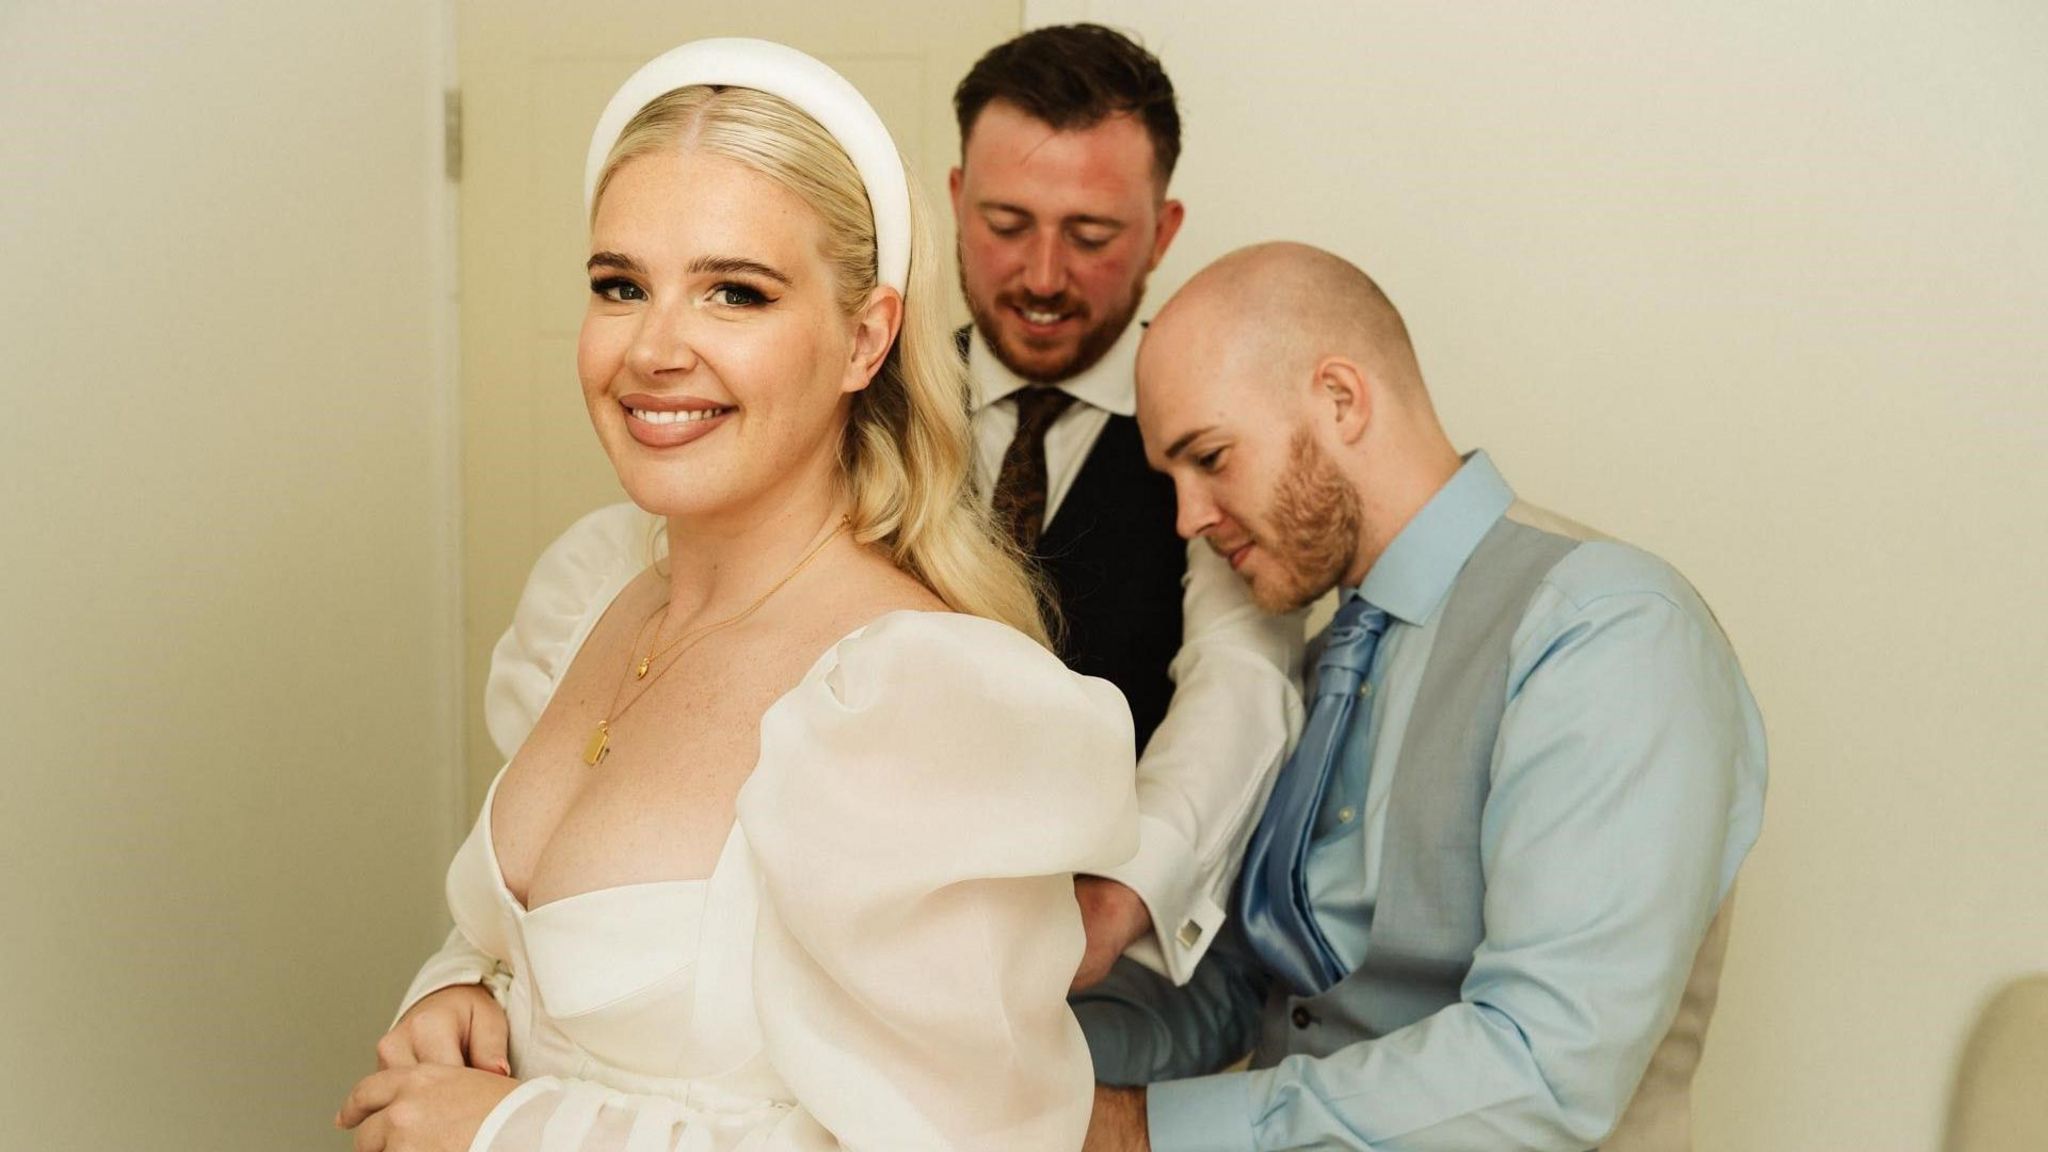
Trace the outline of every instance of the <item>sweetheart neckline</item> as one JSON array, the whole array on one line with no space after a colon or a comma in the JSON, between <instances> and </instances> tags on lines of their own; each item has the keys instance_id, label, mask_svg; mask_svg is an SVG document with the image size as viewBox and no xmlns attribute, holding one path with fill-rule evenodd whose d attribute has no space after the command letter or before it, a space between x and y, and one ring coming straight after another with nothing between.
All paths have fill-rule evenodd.
<instances>
[{"instance_id":1,"label":"sweetheart neckline","mask_svg":"<svg viewBox=\"0 0 2048 1152\"><path fill-rule=\"evenodd\" d=\"M737 814L727 829L711 872L704 877L636 882L591 889L554 899L538 906L530 906L511 892L496 851L493 815L496 790L510 765L509 758L492 780L483 803L479 821L487 861L496 892L520 921L547 908L587 896L636 888L707 886L716 878L739 830ZM893 609L861 624L827 646L797 683L780 695L763 710L762 719L813 680L823 664L847 642L857 638L886 619L900 615L961 615L951 610ZM595 599L600 606L580 621L562 668L563 673L572 665L600 621L627 585L641 573L634 571L618 582L609 595ZM740 788L742 794L761 766L758 757ZM542 705L543 713L560 681L556 676Z\"/></svg>"},{"instance_id":2,"label":"sweetheart neckline","mask_svg":"<svg viewBox=\"0 0 2048 1152\"><path fill-rule=\"evenodd\" d=\"M493 779L485 797L478 823L486 864L498 896L511 910L517 920L522 921L555 907L585 898L637 889L708 887L718 876L739 829L737 817L730 824L722 841L719 854L710 873L703 877L630 882L590 889L560 897L531 907L509 889L496 851L492 819L496 791L510 761Z\"/></svg>"}]
</instances>

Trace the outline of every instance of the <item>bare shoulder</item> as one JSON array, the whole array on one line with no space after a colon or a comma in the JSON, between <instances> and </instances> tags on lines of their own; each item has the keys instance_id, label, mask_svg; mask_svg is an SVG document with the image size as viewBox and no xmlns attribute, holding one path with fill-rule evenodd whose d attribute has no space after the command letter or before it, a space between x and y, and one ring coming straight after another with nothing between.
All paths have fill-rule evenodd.
<instances>
[{"instance_id":1,"label":"bare shoulder","mask_svg":"<svg viewBox=\"0 0 2048 1152\"><path fill-rule=\"evenodd\" d=\"M848 550L834 614L842 635L890 613L900 611L947 612L950 607L916 577L895 565L881 548L861 547Z\"/></svg>"},{"instance_id":2,"label":"bare shoulder","mask_svg":"<svg viewBox=\"0 0 2048 1152\"><path fill-rule=\"evenodd\" d=\"M812 571L804 575L802 595L786 605L777 624L793 647L814 658L839 641L891 613L903 611L947 612L948 606L912 575L898 568L879 549L849 545L821 558Z\"/></svg>"}]
</instances>

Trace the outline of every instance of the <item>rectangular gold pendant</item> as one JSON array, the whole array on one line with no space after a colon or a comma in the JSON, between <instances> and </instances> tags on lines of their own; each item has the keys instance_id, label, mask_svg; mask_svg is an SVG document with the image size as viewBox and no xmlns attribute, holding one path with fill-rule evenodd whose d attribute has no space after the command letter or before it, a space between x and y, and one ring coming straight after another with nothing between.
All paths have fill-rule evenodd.
<instances>
[{"instance_id":1,"label":"rectangular gold pendant","mask_svg":"<svg viewBox=\"0 0 2048 1152\"><path fill-rule=\"evenodd\" d=\"M601 721L587 743L584 753L586 765L595 766L608 754L608 721Z\"/></svg>"}]
</instances>

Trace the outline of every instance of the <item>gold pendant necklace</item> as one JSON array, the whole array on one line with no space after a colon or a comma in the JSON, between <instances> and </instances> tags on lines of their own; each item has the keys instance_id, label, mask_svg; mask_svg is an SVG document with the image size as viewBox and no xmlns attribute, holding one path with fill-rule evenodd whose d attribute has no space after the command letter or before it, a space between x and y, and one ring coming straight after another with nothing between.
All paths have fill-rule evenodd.
<instances>
[{"instance_id":1,"label":"gold pendant necklace","mask_svg":"<svg viewBox=\"0 0 2048 1152\"><path fill-rule=\"evenodd\" d=\"M608 734L609 720L601 720L586 745L583 756L587 765L596 766L608 752Z\"/></svg>"},{"instance_id":2,"label":"gold pendant necklace","mask_svg":"<svg viewBox=\"0 0 2048 1152\"><path fill-rule=\"evenodd\" d=\"M629 657L627 668L636 682L647 681L646 686L622 707L619 703L627 681L625 671L621 673L605 718L600 720L586 743L582 758L587 765L597 766L609 752L610 726L652 689L652 683L678 664L684 655L699 642L713 633L747 619L810 564L836 536L851 525L843 515L836 525L803 556L794 567L740 612L697 630L687 630L666 645L659 645L661 624L654 627L654 639L646 654L635 662ZM649 678L649 669L662 657L671 657ZM665 603L659 611L664 625L668 607ZM656 621L653 614L641 629Z\"/></svg>"}]
</instances>

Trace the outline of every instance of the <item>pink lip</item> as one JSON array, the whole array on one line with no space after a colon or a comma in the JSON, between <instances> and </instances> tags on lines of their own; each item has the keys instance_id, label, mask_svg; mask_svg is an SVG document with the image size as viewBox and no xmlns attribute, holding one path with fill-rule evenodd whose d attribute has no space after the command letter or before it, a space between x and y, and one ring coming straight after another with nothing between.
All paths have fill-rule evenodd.
<instances>
[{"instance_id":1,"label":"pink lip","mask_svg":"<svg viewBox=\"0 0 2048 1152\"><path fill-rule=\"evenodd\" d=\"M691 397L654 397L641 394L622 396L619 401L625 414L627 431L637 443L654 448L673 448L690 443L707 435L725 423L736 409L713 402ZM725 410L716 415L672 424L656 424L641 419L634 414L633 409L666 412L671 411L688 412Z\"/></svg>"},{"instance_id":2,"label":"pink lip","mask_svg":"<svg viewBox=\"0 0 2048 1152\"><path fill-rule=\"evenodd\" d=\"M1234 571L1238 570L1246 560L1254 545L1248 542L1227 554L1227 560Z\"/></svg>"}]
</instances>

